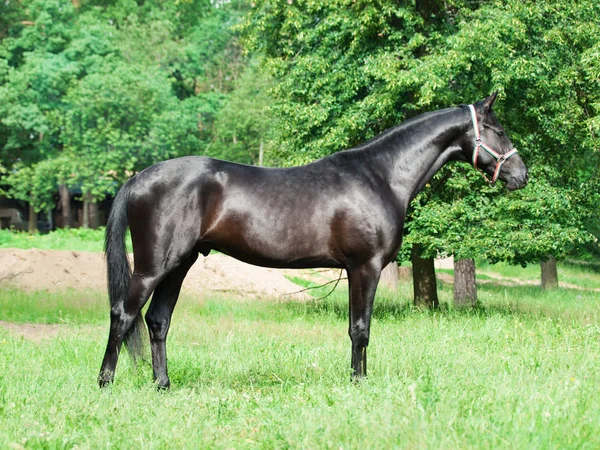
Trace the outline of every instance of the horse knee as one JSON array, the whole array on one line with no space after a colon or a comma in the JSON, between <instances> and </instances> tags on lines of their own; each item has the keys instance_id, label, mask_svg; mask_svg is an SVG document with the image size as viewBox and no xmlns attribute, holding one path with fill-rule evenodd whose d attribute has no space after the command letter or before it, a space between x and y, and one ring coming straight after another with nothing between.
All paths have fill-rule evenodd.
<instances>
[{"instance_id":1,"label":"horse knee","mask_svg":"<svg viewBox=\"0 0 600 450\"><path fill-rule=\"evenodd\" d=\"M170 323L169 319L162 317L158 317L148 312L145 316L145 318L150 334L151 338L155 340L166 340L167 335Z\"/></svg>"},{"instance_id":2,"label":"horse knee","mask_svg":"<svg viewBox=\"0 0 600 450\"><path fill-rule=\"evenodd\" d=\"M367 347L369 343L369 330L362 320L361 320L351 326L349 332L350 336L353 346L362 347Z\"/></svg>"}]
</instances>

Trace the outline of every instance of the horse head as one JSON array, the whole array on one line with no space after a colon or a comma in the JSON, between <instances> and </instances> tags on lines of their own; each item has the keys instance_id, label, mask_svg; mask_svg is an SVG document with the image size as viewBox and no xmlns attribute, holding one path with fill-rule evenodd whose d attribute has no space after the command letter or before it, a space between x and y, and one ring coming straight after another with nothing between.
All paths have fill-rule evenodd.
<instances>
[{"instance_id":1,"label":"horse head","mask_svg":"<svg viewBox=\"0 0 600 450\"><path fill-rule=\"evenodd\" d=\"M514 190L525 187L528 179L527 169L494 113L492 108L497 96L497 91L485 99L469 106L471 118L471 125L462 146L465 159L470 160L475 168L481 171L485 179L493 185L498 179L506 182L507 189Z\"/></svg>"}]
</instances>

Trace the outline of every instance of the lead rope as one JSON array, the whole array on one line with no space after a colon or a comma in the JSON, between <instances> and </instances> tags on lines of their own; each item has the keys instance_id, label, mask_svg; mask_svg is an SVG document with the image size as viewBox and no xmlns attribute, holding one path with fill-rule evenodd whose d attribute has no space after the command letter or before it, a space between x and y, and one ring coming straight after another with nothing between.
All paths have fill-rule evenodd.
<instances>
[{"instance_id":1,"label":"lead rope","mask_svg":"<svg viewBox=\"0 0 600 450\"><path fill-rule=\"evenodd\" d=\"M474 105L470 104L469 106L475 135L475 145L473 153L473 166L481 173L484 178L490 185L494 185L498 178L502 165L511 157L517 153L517 150L514 148L504 154L500 154L484 143L481 139L476 113ZM489 180L485 173L477 167L477 161L480 147L482 148L493 157L496 159L497 163L492 180Z\"/></svg>"}]
</instances>

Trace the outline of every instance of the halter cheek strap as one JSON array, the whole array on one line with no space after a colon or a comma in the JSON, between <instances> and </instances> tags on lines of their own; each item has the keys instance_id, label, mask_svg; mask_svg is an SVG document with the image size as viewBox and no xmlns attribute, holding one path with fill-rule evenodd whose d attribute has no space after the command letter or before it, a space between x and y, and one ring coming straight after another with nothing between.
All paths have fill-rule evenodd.
<instances>
[{"instance_id":1,"label":"halter cheek strap","mask_svg":"<svg viewBox=\"0 0 600 450\"><path fill-rule=\"evenodd\" d=\"M470 104L469 106L475 135L475 143L473 155L473 166L482 173L485 180L492 185L497 181L502 165L511 157L517 153L517 150L514 148L504 154L500 154L484 143L481 139L476 113L474 105ZM480 149L484 150L492 156L497 162L494 174L491 180L487 178L486 174L477 167L477 161Z\"/></svg>"}]
</instances>

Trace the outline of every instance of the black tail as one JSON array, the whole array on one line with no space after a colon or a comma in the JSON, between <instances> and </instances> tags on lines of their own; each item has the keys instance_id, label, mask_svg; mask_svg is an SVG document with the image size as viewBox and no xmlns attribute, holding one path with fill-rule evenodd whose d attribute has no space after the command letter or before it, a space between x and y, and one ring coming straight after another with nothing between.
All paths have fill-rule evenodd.
<instances>
[{"instance_id":1,"label":"black tail","mask_svg":"<svg viewBox=\"0 0 600 450\"><path fill-rule=\"evenodd\" d=\"M127 208L129 197L131 181L128 181L119 191L113 203L106 228L105 241L105 249L107 265L108 289L111 308L124 304L127 295L132 272L128 261L125 241L125 234L128 226L127 215ZM144 354L145 328L141 312L135 319L133 324L124 338L124 344L134 362Z\"/></svg>"}]
</instances>

